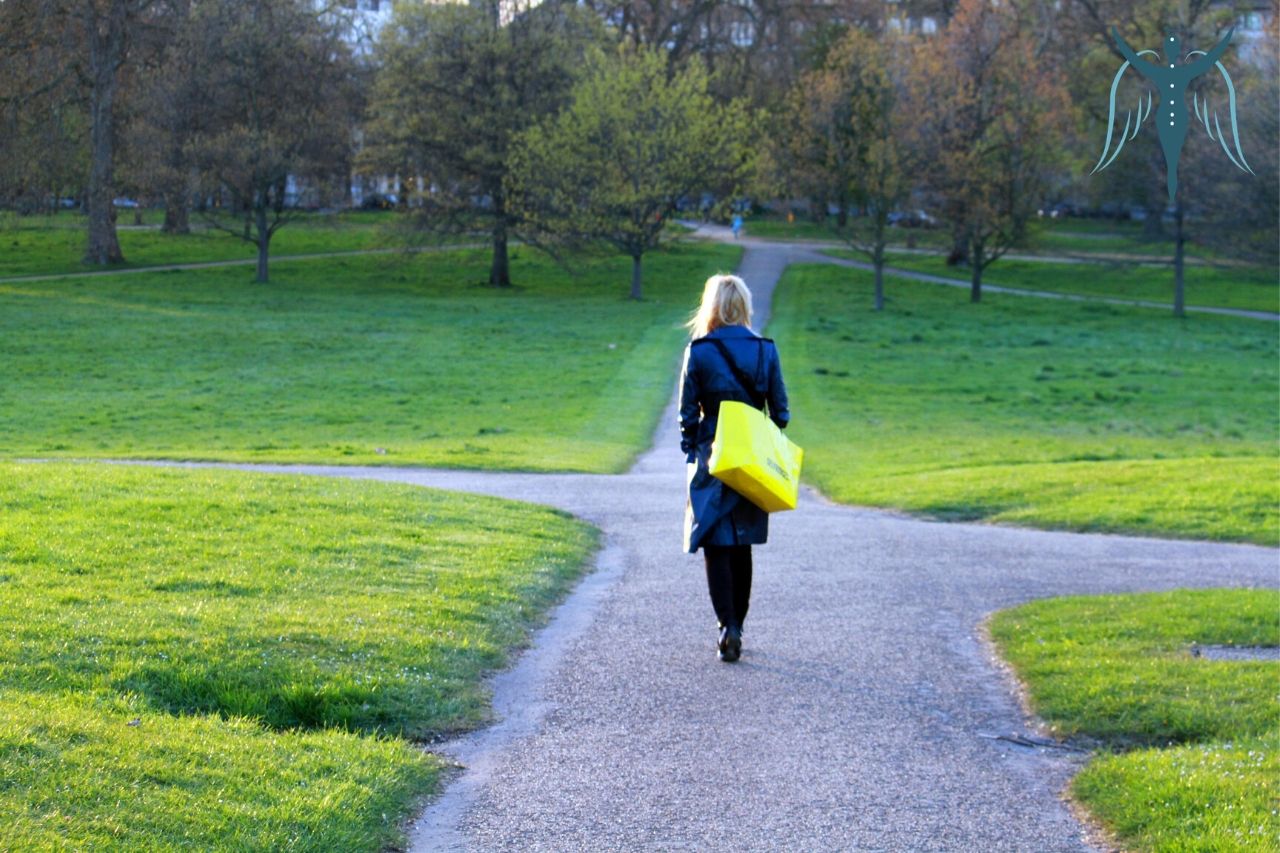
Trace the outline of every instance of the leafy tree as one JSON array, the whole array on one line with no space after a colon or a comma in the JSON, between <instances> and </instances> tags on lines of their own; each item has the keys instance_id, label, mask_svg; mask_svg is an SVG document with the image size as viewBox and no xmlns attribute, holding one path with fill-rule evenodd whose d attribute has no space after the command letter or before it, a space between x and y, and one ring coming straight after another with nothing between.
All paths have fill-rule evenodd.
<instances>
[{"instance_id":1,"label":"leafy tree","mask_svg":"<svg viewBox=\"0 0 1280 853\"><path fill-rule=\"evenodd\" d=\"M603 36L598 24L563 4L544 4L505 19L495 4L402 4L383 32L376 53L381 67L371 97L364 164L398 174L422 176L431 190L418 200L424 214L416 220L425 230L462 230L484 221L491 235L493 249L489 283L495 286L510 286L508 241L523 223L509 203L505 184L510 166L509 150L514 136L540 118L555 112L566 102L584 45Z\"/></svg>"},{"instance_id":2,"label":"leafy tree","mask_svg":"<svg viewBox=\"0 0 1280 853\"><path fill-rule=\"evenodd\" d=\"M209 224L253 242L258 249L257 281L268 281L269 243L276 232L294 218L296 211L289 197L290 180L320 183L332 177L351 142L345 102L349 95L350 55L341 37L343 23L305 0L206 0L192 7L190 61L202 99L203 120L189 149L205 193L223 203L204 212Z\"/></svg>"},{"instance_id":3,"label":"leafy tree","mask_svg":"<svg viewBox=\"0 0 1280 853\"><path fill-rule=\"evenodd\" d=\"M741 103L720 104L708 93L708 73L696 59L670 76L664 52L648 47L622 48L612 52L595 51L588 60L585 76L573 89L571 104L558 115L522 133L514 150L508 189L513 207L543 234L573 245L601 240L632 258L631 298L642 298L642 255L656 247L679 204L709 190L725 198L743 185L753 165L751 116Z\"/></svg>"},{"instance_id":4,"label":"leafy tree","mask_svg":"<svg viewBox=\"0 0 1280 853\"><path fill-rule=\"evenodd\" d=\"M899 86L894 77L896 40L874 37L860 30L851 30L828 50L823 66L802 76L789 92L772 135L769 158L790 195L797 193L814 200L824 212L829 202L838 205L834 228L836 235L869 257L875 267L875 310L883 309L883 272L889 213L910 194L908 142L898 110ZM847 210L852 203L866 214L850 218Z\"/></svg>"},{"instance_id":5,"label":"leafy tree","mask_svg":"<svg viewBox=\"0 0 1280 853\"><path fill-rule=\"evenodd\" d=\"M1055 65L1037 53L1037 40L1023 25L1015 6L980 0L960 0L940 39L921 43L915 55L905 114L911 117L923 164L920 174L954 229L955 241L966 249L971 273L970 301L980 301L982 272L1020 239L1048 187L1071 126L1069 96Z\"/></svg>"}]
</instances>

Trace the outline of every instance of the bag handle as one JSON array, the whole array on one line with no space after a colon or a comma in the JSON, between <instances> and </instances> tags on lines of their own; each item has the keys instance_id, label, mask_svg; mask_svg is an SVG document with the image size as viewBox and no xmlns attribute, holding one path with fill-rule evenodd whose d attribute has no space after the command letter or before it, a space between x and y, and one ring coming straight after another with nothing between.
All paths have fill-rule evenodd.
<instances>
[{"instance_id":1,"label":"bag handle","mask_svg":"<svg viewBox=\"0 0 1280 853\"><path fill-rule=\"evenodd\" d=\"M748 376L733 359L729 350L722 340L715 338L704 337L694 343L708 342L715 345L728 365L739 384L743 387L755 408L763 410L765 402L765 393L758 390L758 378ZM760 345L760 357L763 357L764 342L768 339L756 338Z\"/></svg>"}]
</instances>

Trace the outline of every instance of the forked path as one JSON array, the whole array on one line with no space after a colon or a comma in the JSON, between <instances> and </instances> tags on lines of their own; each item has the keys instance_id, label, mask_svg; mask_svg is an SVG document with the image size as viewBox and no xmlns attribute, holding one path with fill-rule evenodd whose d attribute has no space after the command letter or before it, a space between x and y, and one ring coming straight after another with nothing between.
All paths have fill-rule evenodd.
<instances>
[{"instance_id":1,"label":"forked path","mask_svg":"<svg viewBox=\"0 0 1280 853\"><path fill-rule=\"evenodd\" d=\"M1277 585L1277 552L1269 548L921 521L886 512L833 505L806 491L798 511L772 517L770 544L756 549L756 580L741 663L726 666L714 658L714 622L699 556L685 555L680 546L684 480L673 405L665 412L652 449L625 475L522 475L381 468L252 466L246 468L389 480L490 494L557 506L598 525L606 536L598 567L558 610L512 669L494 680L496 724L438 748L465 767L412 827L412 850L865 850L1064 851L1090 848L1058 793L1080 762L1061 750L1022 747L994 736L1029 733L1015 698L978 636L979 623L992 611L1042 596L1200 586ZM788 248L749 245L740 271L752 288L762 324Z\"/></svg>"}]
</instances>

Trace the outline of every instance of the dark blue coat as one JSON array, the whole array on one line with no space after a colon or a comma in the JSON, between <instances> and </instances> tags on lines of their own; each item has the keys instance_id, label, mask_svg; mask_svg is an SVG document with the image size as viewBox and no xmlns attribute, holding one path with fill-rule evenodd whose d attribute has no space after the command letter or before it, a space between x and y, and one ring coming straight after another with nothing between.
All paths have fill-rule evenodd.
<instances>
[{"instance_id":1,"label":"dark blue coat","mask_svg":"<svg viewBox=\"0 0 1280 853\"><path fill-rule=\"evenodd\" d=\"M720 402L728 399L751 404L751 399L715 345L698 338L686 348L682 373L679 412L682 439L681 448L686 453L688 488L684 530L684 548L694 554L701 545L736 545L761 544L767 541L768 514L709 473L708 460L715 435ZM770 418L780 427L785 427L790 417L777 349L771 340L758 337L745 326L722 326L705 337L722 340L741 371L756 379L756 391L763 392Z\"/></svg>"}]
</instances>

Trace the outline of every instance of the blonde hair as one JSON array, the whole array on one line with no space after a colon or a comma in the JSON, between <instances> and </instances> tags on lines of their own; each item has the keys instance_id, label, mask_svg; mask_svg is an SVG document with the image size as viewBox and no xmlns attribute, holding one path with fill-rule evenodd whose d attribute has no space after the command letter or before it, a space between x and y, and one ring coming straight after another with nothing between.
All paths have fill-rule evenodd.
<instances>
[{"instance_id":1,"label":"blonde hair","mask_svg":"<svg viewBox=\"0 0 1280 853\"><path fill-rule=\"evenodd\" d=\"M742 279L734 275L718 274L707 278L699 307L687 323L692 338L702 337L719 327L727 325L749 325L752 313L751 293Z\"/></svg>"}]
</instances>

